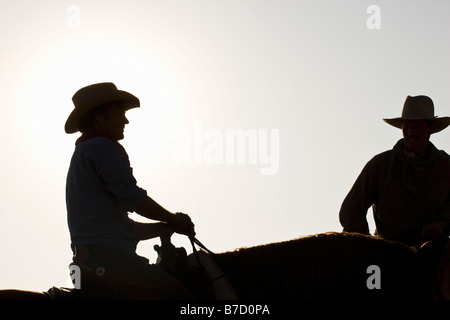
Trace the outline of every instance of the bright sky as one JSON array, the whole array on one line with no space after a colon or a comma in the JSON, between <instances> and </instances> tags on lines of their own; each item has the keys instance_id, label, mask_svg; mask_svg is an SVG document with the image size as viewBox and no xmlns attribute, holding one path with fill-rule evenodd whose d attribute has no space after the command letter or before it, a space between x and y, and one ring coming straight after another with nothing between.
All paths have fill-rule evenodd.
<instances>
[{"instance_id":1,"label":"bright sky","mask_svg":"<svg viewBox=\"0 0 450 320\"><path fill-rule=\"evenodd\" d=\"M140 98L142 107L128 112L129 123L122 142L129 155L138 184L168 210L188 213L196 225L198 239L215 252L290 239L303 235L342 230L338 220L340 205L365 163L374 155L391 148L401 136L401 131L389 126L380 119L399 116L406 96L424 94L434 99L437 116L450 115L450 48L448 35L450 28L450 2L446 0L422 1L307 0L277 1L170 0L34 1L15 0L2 5L0 13L0 109L0 144L2 151L0 170L0 287L44 291L53 286L69 286L70 240L66 223L65 179L77 135L65 135L64 124L73 107L71 97L81 87L98 82L109 81ZM227 134L253 134L247 155L225 148L231 140ZM438 148L450 151L449 130L431 137ZM153 245L160 242L156 239L139 245L138 253L155 260ZM183 237L174 237L174 244L191 249ZM367 10L371 4L380 11ZM236 163L239 155L244 163Z\"/></svg>"}]
</instances>

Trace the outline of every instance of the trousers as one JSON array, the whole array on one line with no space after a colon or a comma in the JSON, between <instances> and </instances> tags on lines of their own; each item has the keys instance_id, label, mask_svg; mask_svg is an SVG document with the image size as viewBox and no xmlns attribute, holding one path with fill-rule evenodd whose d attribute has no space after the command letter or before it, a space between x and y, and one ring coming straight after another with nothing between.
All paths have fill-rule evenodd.
<instances>
[{"instance_id":1,"label":"trousers","mask_svg":"<svg viewBox=\"0 0 450 320\"><path fill-rule=\"evenodd\" d=\"M119 299L148 300L191 300L196 298L180 281L169 274L160 267L149 263L149 260L136 254L129 254L104 245L94 245L84 246L76 245L73 249L74 252L73 263L81 268L81 289L85 290L92 293L93 297Z\"/></svg>"}]
</instances>

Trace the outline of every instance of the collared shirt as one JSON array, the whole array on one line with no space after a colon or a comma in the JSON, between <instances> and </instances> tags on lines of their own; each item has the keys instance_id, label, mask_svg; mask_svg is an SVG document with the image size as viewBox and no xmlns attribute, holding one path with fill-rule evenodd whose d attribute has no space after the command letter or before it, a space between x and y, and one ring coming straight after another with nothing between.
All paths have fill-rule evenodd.
<instances>
[{"instance_id":1,"label":"collared shirt","mask_svg":"<svg viewBox=\"0 0 450 320\"><path fill-rule=\"evenodd\" d=\"M147 194L145 190L137 186L127 154L121 145L117 142L105 137L94 137L78 143L72 157L66 183L66 199L68 224L71 237L72 245L90 245L101 244L130 253L135 253L138 238L131 233L131 222L127 213L135 211L144 200Z\"/></svg>"},{"instance_id":2,"label":"collared shirt","mask_svg":"<svg viewBox=\"0 0 450 320\"><path fill-rule=\"evenodd\" d=\"M403 242L412 245L422 244L421 231L423 226L435 220L440 219L450 224L450 158L448 154L438 149L430 142L426 153L423 157L408 157L404 152L403 138L392 149L375 156L367 163L343 202L339 215L340 221L345 231L364 233L369 233L366 216L368 208L372 206L376 230L376 234L384 238Z\"/></svg>"}]
</instances>

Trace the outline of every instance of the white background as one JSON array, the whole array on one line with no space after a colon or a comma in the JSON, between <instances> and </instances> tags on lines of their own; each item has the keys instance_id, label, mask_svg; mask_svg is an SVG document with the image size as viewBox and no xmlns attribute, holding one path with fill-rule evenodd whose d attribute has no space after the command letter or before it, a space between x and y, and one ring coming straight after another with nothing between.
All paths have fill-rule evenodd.
<instances>
[{"instance_id":1,"label":"white background","mask_svg":"<svg viewBox=\"0 0 450 320\"><path fill-rule=\"evenodd\" d=\"M450 2L445 0L421 1L312 1L256 1L186 0L30 1L2 1L0 13L0 149L0 287L44 291L53 286L69 286L68 265L71 259L70 238L66 223L65 179L77 135L64 134L64 124L73 107L71 96L81 87L98 82L109 81L141 98L141 108L128 111L129 124L122 142L129 155L138 184L167 209L188 213L195 223L198 239L216 253L236 248L292 239L303 235L342 230L337 217L340 205L365 163L376 154L391 148L401 136L401 131L386 124L380 119L399 116L407 95L427 94L434 100L437 116L450 115L449 60ZM260 165L175 165L170 156L177 143L172 134L178 130L192 131L195 121L201 121L205 129L279 129L279 171L271 176L260 175ZM438 149L449 150L448 130L431 137ZM153 245L160 242L156 239L139 245L138 253L155 260ZM379 7L379 29L368 29L367 21L375 17L367 9L371 4ZM183 237L174 237L175 244L191 249Z\"/></svg>"}]
</instances>

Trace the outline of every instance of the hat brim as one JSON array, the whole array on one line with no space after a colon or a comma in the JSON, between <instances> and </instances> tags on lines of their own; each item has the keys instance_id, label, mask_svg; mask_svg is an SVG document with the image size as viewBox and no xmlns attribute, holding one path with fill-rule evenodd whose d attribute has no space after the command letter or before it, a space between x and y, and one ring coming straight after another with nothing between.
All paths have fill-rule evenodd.
<instances>
[{"instance_id":1,"label":"hat brim","mask_svg":"<svg viewBox=\"0 0 450 320\"><path fill-rule=\"evenodd\" d=\"M83 108L76 108L72 111L67 120L65 124L65 132L69 134L79 132L78 126L80 119L90 111L99 106L103 104L116 101L120 101L123 108L126 111L133 108L140 107L140 102L138 98L131 94L125 91L118 90L114 95L110 95L107 99L101 98L101 100L97 100L93 99L90 103L83 106Z\"/></svg>"},{"instance_id":2,"label":"hat brim","mask_svg":"<svg viewBox=\"0 0 450 320\"><path fill-rule=\"evenodd\" d=\"M436 133L441 131L448 127L450 124L450 117L446 117L427 119L404 119L400 117L400 118L383 119L383 121L394 127L401 129L403 128L403 121L406 120L429 120L433 121L433 129L431 133Z\"/></svg>"}]
</instances>

